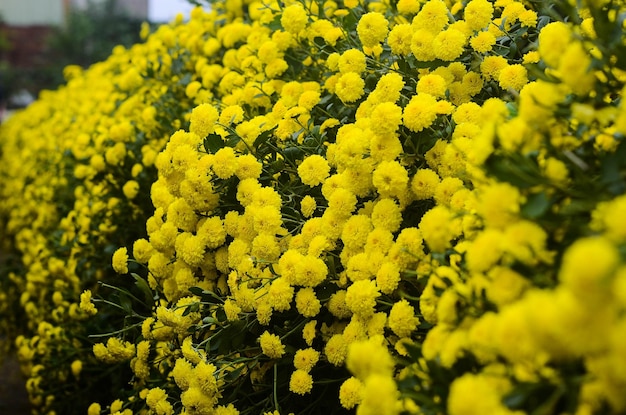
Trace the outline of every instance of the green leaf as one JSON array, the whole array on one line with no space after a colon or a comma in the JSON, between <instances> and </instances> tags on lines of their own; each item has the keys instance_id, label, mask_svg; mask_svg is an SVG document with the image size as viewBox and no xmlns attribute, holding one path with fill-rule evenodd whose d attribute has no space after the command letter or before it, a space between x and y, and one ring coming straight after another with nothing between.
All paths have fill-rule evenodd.
<instances>
[{"instance_id":1,"label":"green leaf","mask_svg":"<svg viewBox=\"0 0 626 415\"><path fill-rule=\"evenodd\" d=\"M205 290L200 287L194 286L196 287L190 287L189 290L191 293L201 298L201 301L205 303L209 303L213 304L218 303L222 303L223 299L217 294L212 291Z\"/></svg>"},{"instance_id":2,"label":"green leaf","mask_svg":"<svg viewBox=\"0 0 626 415\"><path fill-rule=\"evenodd\" d=\"M539 218L545 214L548 210L550 206L550 200L547 196L545 192L534 194L528 197L526 203L522 206L521 211L524 216L530 219L535 219Z\"/></svg>"},{"instance_id":3,"label":"green leaf","mask_svg":"<svg viewBox=\"0 0 626 415\"><path fill-rule=\"evenodd\" d=\"M154 303L154 298L153 293L148 284L146 280L137 274L132 272L131 275L135 280L135 284L142 294L146 305L149 307L152 307Z\"/></svg>"},{"instance_id":4,"label":"green leaf","mask_svg":"<svg viewBox=\"0 0 626 415\"><path fill-rule=\"evenodd\" d=\"M283 150L283 155L285 159L286 160L292 163L294 163L298 160L303 158L305 154L303 150L298 146L291 146L293 147L288 147Z\"/></svg>"},{"instance_id":5,"label":"green leaf","mask_svg":"<svg viewBox=\"0 0 626 415\"><path fill-rule=\"evenodd\" d=\"M272 149L268 144L268 142L273 133L276 128L272 128L272 129L262 132L255 140L252 147L254 148L257 157L260 158L267 154L271 153Z\"/></svg>"},{"instance_id":6,"label":"green leaf","mask_svg":"<svg viewBox=\"0 0 626 415\"><path fill-rule=\"evenodd\" d=\"M544 181L538 168L535 161L527 157L521 156L517 157L513 155L505 156L491 155L484 165L488 173L494 176L500 181L507 182L521 189L526 189L540 184Z\"/></svg>"},{"instance_id":7,"label":"green leaf","mask_svg":"<svg viewBox=\"0 0 626 415\"><path fill-rule=\"evenodd\" d=\"M182 315L185 316L193 312L195 312L199 311L199 308L200 304L196 302L197 303L193 303L186 307Z\"/></svg>"},{"instance_id":8,"label":"green leaf","mask_svg":"<svg viewBox=\"0 0 626 415\"><path fill-rule=\"evenodd\" d=\"M356 28L358 21L357 17L352 13L347 14L342 20L342 25L346 32L351 32L356 29Z\"/></svg>"},{"instance_id":9,"label":"green leaf","mask_svg":"<svg viewBox=\"0 0 626 415\"><path fill-rule=\"evenodd\" d=\"M272 175L280 172L284 169L285 165L284 161L282 160L277 160L269 164L268 169L267 169L269 174Z\"/></svg>"},{"instance_id":10,"label":"green leaf","mask_svg":"<svg viewBox=\"0 0 626 415\"><path fill-rule=\"evenodd\" d=\"M215 153L226 145L226 144L220 135L214 133L208 135L203 141L203 146L206 152L211 154Z\"/></svg>"},{"instance_id":11,"label":"green leaf","mask_svg":"<svg viewBox=\"0 0 626 415\"><path fill-rule=\"evenodd\" d=\"M268 28L273 31L277 31L283 29L282 27L281 20L282 13L280 13L275 16L275 18L268 24Z\"/></svg>"},{"instance_id":12,"label":"green leaf","mask_svg":"<svg viewBox=\"0 0 626 415\"><path fill-rule=\"evenodd\" d=\"M626 140L622 139L616 151L606 156L602 162L602 173L601 180L609 192L615 195L618 195L626 192L626 184L625 180L626 172Z\"/></svg>"}]
</instances>

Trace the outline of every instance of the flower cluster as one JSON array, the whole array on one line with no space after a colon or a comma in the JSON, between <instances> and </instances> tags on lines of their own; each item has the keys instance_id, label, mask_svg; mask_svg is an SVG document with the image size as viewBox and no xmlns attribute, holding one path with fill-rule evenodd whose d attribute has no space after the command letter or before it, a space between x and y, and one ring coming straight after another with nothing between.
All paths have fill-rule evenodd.
<instances>
[{"instance_id":1,"label":"flower cluster","mask_svg":"<svg viewBox=\"0 0 626 415\"><path fill-rule=\"evenodd\" d=\"M263 414L354 413L360 414L587 413L624 411L626 303L626 109L621 100L626 78L622 3L609 1L547 4L506 0L361 2L352 0L271 2L223 0L145 35L146 43L115 52L110 59L83 72L68 67L68 85L48 94L1 129L0 220L22 262L2 285L6 293L24 291L18 300L28 327L16 340L31 399L41 413L136 414ZM67 398L80 389L87 400L78 403Z\"/></svg>"}]
</instances>

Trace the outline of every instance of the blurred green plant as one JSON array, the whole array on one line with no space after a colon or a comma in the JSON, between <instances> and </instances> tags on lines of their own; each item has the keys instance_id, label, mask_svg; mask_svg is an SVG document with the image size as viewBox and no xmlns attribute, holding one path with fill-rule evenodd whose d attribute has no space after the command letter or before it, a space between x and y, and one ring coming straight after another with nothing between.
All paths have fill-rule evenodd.
<instances>
[{"instance_id":1,"label":"blurred green plant","mask_svg":"<svg viewBox=\"0 0 626 415\"><path fill-rule=\"evenodd\" d=\"M50 36L40 62L37 66L30 68L6 68L5 79L10 79L5 84L12 85L9 94L23 89L36 96L42 90L56 88L65 82L63 75L63 68L69 65L79 65L85 68L97 62L105 60L109 56L116 45L122 45L128 47L140 41L140 31L143 20L128 15L119 5L119 0L108 0L101 2L94 2L90 0L86 9L71 9L64 26L56 28ZM4 42L0 33L0 54L4 46L10 48L8 41Z\"/></svg>"}]
</instances>

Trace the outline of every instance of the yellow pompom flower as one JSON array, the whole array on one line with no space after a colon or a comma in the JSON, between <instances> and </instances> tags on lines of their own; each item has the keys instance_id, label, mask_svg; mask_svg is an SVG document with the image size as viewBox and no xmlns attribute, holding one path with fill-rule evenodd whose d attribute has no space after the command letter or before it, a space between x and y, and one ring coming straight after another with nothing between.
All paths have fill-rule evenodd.
<instances>
[{"instance_id":1,"label":"yellow pompom flower","mask_svg":"<svg viewBox=\"0 0 626 415\"><path fill-rule=\"evenodd\" d=\"M189 98L193 98L197 96L198 95L198 91L201 89L202 85L200 82L196 81L192 81L186 86L185 91L185 95Z\"/></svg>"},{"instance_id":2,"label":"yellow pompom flower","mask_svg":"<svg viewBox=\"0 0 626 415\"><path fill-rule=\"evenodd\" d=\"M311 287L305 287L300 289L296 295L295 301L296 303L296 308L301 315L309 318L314 317L320 312L321 308L321 304L314 291Z\"/></svg>"},{"instance_id":3,"label":"yellow pompom flower","mask_svg":"<svg viewBox=\"0 0 626 415\"><path fill-rule=\"evenodd\" d=\"M124 184L123 189L122 189L125 196L130 200L134 199L138 194L139 192L139 184L137 181L133 180L129 180Z\"/></svg>"},{"instance_id":4,"label":"yellow pompom flower","mask_svg":"<svg viewBox=\"0 0 626 415\"><path fill-rule=\"evenodd\" d=\"M285 278L281 277L275 279L270 286L268 293L268 297L274 310L279 311L285 311L291 308L290 304L294 294L294 288L289 284Z\"/></svg>"},{"instance_id":5,"label":"yellow pompom flower","mask_svg":"<svg viewBox=\"0 0 626 415\"><path fill-rule=\"evenodd\" d=\"M405 84L403 79L400 74L391 72L381 76L377 83L375 88L367 99L373 101L371 102L384 103L382 102L395 103L400 97L401 92Z\"/></svg>"},{"instance_id":6,"label":"yellow pompom flower","mask_svg":"<svg viewBox=\"0 0 626 415\"><path fill-rule=\"evenodd\" d=\"M556 21L558 22L552 22L543 27L538 36L538 51L543 61L550 67L557 68L560 60L568 45L570 46L571 30L567 23Z\"/></svg>"},{"instance_id":7,"label":"yellow pompom flower","mask_svg":"<svg viewBox=\"0 0 626 415\"><path fill-rule=\"evenodd\" d=\"M345 297L345 302L348 309L353 313L363 319L367 319L375 313L376 299L381 295L376 285L375 281L365 279L357 281L348 287Z\"/></svg>"},{"instance_id":8,"label":"yellow pompom flower","mask_svg":"<svg viewBox=\"0 0 626 415\"><path fill-rule=\"evenodd\" d=\"M119 247L114 253L112 259L112 265L114 270L119 274L124 274L128 273L128 253L126 247Z\"/></svg>"},{"instance_id":9,"label":"yellow pompom flower","mask_svg":"<svg viewBox=\"0 0 626 415\"><path fill-rule=\"evenodd\" d=\"M437 114L435 109L436 99L432 96L428 94L418 94L413 96L410 101L404 109L403 116L403 123L408 129L414 132L419 132L428 127L436 120Z\"/></svg>"},{"instance_id":10,"label":"yellow pompom flower","mask_svg":"<svg viewBox=\"0 0 626 415\"><path fill-rule=\"evenodd\" d=\"M363 397L363 385L361 381L356 378L352 376L343 382L340 388L339 393L339 399L342 406L347 409L351 409L357 405L362 401Z\"/></svg>"},{"instance_id":11,"label":"yellow pompom flower","mask_svg":"<svg viewBox=\"0 0 626 415\"><path fill-rule=\"evenodd\" d=\"M443 252L451 246L451 241L457 237L461 230L453 220L454 219L451 211L443 206L436 206L423 215L419 225L419 228L422 233L424 240L432 252Z\"/></svg>"},{"instance_id":12,"label":"yellow pompom flower","mask_svg":"<svg viewBox=\"0 0 626 415\"><path fill-rule=\"evenodd\" d=\"M400 337L409 337L413 331L416 330L419 320L415 315L415 311L408 301L403 299L397 302L393 305L388 318L388 325L395 334Z\"/></svg>"},{"instance_id":13,"label":"yellow pompom flower","mask_svg":"<svg viewBox=\"0 0 626 415\"><path fill-rule=\"evenodd\" d=\"M213 412L214 405L215 403L213 398L204 394L202 390L198 387L190 387L190 388L182 392L180 396L181 403L188 413L205 414Z\"/></svg>"},{"instance_id":14,"label":"yellow pompom flower","mask_svg":"<svg viewBox=\"0 0 626 415\"><path fill-rule=\"evenodd\" d=\"M481 53L485 53L491 51L496 42L496 37L490 32L485 31L481 31L470 39L470 46L477 52Z\"/></svg>"},{"instance_id":15,"label":"yellow pompom flower","mask_svg":"<svg viewBox=\"0 0 626 415\"><path fill-rule=\"evenodd\" d=\"M400 411L399 400L399 393L397 389L396 383L392 376L388 375L374 374L364 379L363 398L359 406L357 411L359 415L399 415Z\"/></svg>"},{"instance_id":16,"label":"yellow pompom flower","mask_svg":"<svg viewBox=\"0 0 626 415\"><path fill-rule=\"evenodd\" d=\"M219 394L218 387L218 383L216 378L216 374L217 369L215 365L201 361L195 366L193 371L192 384L199 387L206 396L213 397L216 402Z\"/></svg>"},{"instance_id":17,"label":"yellow pompom flower","mask_svg":"<svg viewBox=\"0 0 626 415\"><path fill-rule=\"evenodd\" d=\"M242 309L232 299L227 299L224 301L223 308L224 312L228 321L235 321L239 320L239 314L241 313Z\"/></svg>"},{"instance_id":18,"label":"yellow pompom flower","mask_svg":"<svg viewBox=\"0 0 626 415\"><path fill-rule=\"evenodd\" d=\"M370 117L371 123L371 129L375 134L386 137L394 134L402 122L402 109L397 105L392 102L382 102L375 107L372 112Z\"/></svg>"},{"instance_id":19,"label":"yellow pompom flower","mask_svg":"<svg viewBox=\"0 0 626 415\"><path fill-rule=\"evenodd\" d=\"M298 174L303 183L312 187L319 185L329 176L330 167L326 159L319 155L311 155L304 159L298 167Z\"/></svg>"},{"instance_id":20,"label":"yellow pompom flower","mask_svg":"<svg viewBox=\"0 0 626 415\"><path fill-rule=\"evenodd\" d=\"M183 390L187 390L190 386L193 376L193 367L191 363L185 358L182 357L177 359L171 372L171 376L173 377L175 382L177 386Z\"/></svg>"},{"instance_id":21,"label":"yellow pompom flower","mask_svg":"<svg viewBox=\"0 0 626 415\"><path fill-rule=\"evenodd\" d=\"M413 54L418 61L428 62L435 59L435 55L433 47L433 42L436 35L426 29L418 29L413 32L411 40L410 49ZM426 5L434 3L432 0Z\"/></svg>"},{"instance_id":22,"label":"yellow pompom flower","mask_svg":"<svg viewBox=\"0 0 626 415\"><path fill-rule=\"evenodd\" d=\"M417 15L413 20L412 25L416 31L423 29L433 34L437 34L448 24L449 20L448 15L449 11L445 3L440 0L433 0L425 3Z\"/></svg>"},{"instance_id":23,"label":"yellow pompom flower","mask_svg":"<svg viewBox=\"0 0 626 415\"><path fill-rule=\"evenodd\" d=\"M80 309L85 312L89 315L94 315L98 312L91 300L91 296L92 294L90 290L85 290L80 296Z\"/></svg>"},{"instance_id":24,"label":"yellow pompom flower","mask_svg":"<svg viewBox=\"0 0 626 415\"><path fill-rule=\"evenodd\" d=\"M328 272L328 268L322 259L310 255L302 256L300 261L295 264L295 269L294 284L295 284L307 287L315 287L325 280Z\"/></svg>"},{"instance_id":25,"label":"yellow pompom flower","mask_svg":"<svg viewBox=\"0 0 626 415\"><path fill-rule=\"evenodd\" d=\"M450 415L464 415L468 414L468 408L472 409L471 413L482 414L510 413L510 411L502 402L503 395L508 389L503 389L507 384L506 379L500 378L496 376L486 376L478 374L466 373L452 382L447 404L447 410Z\"/></svg>"},{"instance_id":26,"label":"yellow pompom flower","mask_svg":"<svg viewBox=\"0 0 626 415\"><path fill-rule=\"evenodd\" d=\"M296 369L292 374L290 378L289 387L290 391L300 395L304 395L308 393L312 390L313 384L313 380L311 375L307 372L300 369Z\"/></svg>"},{"instance_id":27,"label":"yellow pompom flower","mask_svg":"<svg viewBox=\"0 0 626 415\"><path fill-rule=\"evenodd\" d=\"M91 403L87 411L87 415L100 415L101 413L101 405L98 403Z\"/></svg>"},{"instance_id":28,"label":"yellow pompom flower","mask_svg":"<svg viewBox=\"0 0 626 415\"><path fill-rule=\"evenodd\" d=\"M282 11L282 15L280 20L283 27L287 32L293 35L297 35L303 30L304 30L308 22L308 15L306 11L301 4L297 3L291 5L287 7Z\"/></svg>"},{"instance_id":29,"label":"yellow pompom flower","mask_svg":"<svg viewBox=\"0 0 626 415\"><path fill-rule=\"evenodd\" d=\"M365 71L366 67L366 58L364 54L360 50L356 49L349 49L342 54L339 58L338 65L340 73L344 74L350 72L354 72L360 74Z\"/></svg>"},{"instance_id":30,"label":"yellow pompom flower","mask_svg":"<svg viewBox=\"0 0 626 415\"><path fill-rule=\"evenodd\" d=\"M320 353L316 350L312 348L307 348L305 349L301 349L296 352L294 356L294 365L296 369L303 370L306 372L310 372L312 368L316 365L319 360Z\"/></svg>"},{"instance_id":31,"label":"yellow pompom flower","mask_svg":"<svg viewBox=\"0 0 626 415\"><path fill-rule=\"evenodd\" d=\"M522 87L528 83L527 71L525 67L519 64L514 64L512 65L508 65L502 69L499 73L498 80L500 86L504 89L512 89L518 91L522 89Z\"/></svg>"},{"instance_id":32,"label":"yellow pompom flower","mask_svg":"<svg viewBox=\"0 0 626 415\"><path fill-rule=\"evenodd\" d=\"M480 65L481 72L486 79L493 79L497 80L499 76L501 70L507 66L508 64L507 60L501 56L487 56Z\"/></svg>"},{"instance_id":33,"label":"yellow pompom flower","mask_svg":"<svg viewBox=\"0 0 626 415\"><path fill-rule=\"evenodd\" d=\"M260 345L263 353L267 356L271 358L275 359L279 358L283 356L285 352L285 347L278 336L265 331L259 338Z\"/></svg>"},{"instance_id":34,"label":"yellow pompom flower","mask_svg":"<svg viewBox=\"0 0 626 415\"><path fill-rule=\"evenodd\" d=\"M238 124L242 122L244 118L244 112L240 105L230 105L222 110L219 117L219 123L226 126L233 124Z\"/></svg>"},{"instance_id":35,"label":"yellow pompom flower","mask_svg":"<svg viewBox=\"0 0 626 415\"><path fill-rule=\"evenodd\" d=\"M374 227L384 229L390 232L396 232L400 227L402 220L402 214L399 206L392 198L385 198L378 201L374 206L371 216L371 222Z\"/></svg>"},{"instance_id":36,"label":"yellow pompom flower","mask_svg":"<svg viewBox=\"0 0 626 415\"><path fill-rule=\"evenodd\" d=\"M346 366L350 372L354 374L357 379L366 379L370 376L375 374L384 375L391 375L393 371L394 363L393 359L387 347L382 344L383 336L372 337L366 340L356 341L348 346L348 352L346 362Z\"/></svg>"},{"instance_id":37,"label":"yellow pompom flower","mask_svg":"<svg viewBox=\"0 0 626 415\"><path fill-rule=\"evenodd\" d=\"M494 9L492 3L487 0L471 0L466 6L464 12L464 19L470 30L477 31L485 28L490 24L493 16Z\"/></svg>"},{"instance_id":38,"label":"yellow pompom flower","mask_svg":"<svg viewBox=\"0 0 626 415\"><path fill-rule=\"evenodd\" d=\"M309 111L316 105L320 102L321 96L318 91L304 91L300 97L298 101L298 106L306 109Z\"/></svg>"},{"instance_id":39,"label":"yellow pompom flower","mask_svg":"<svg viewBox=\"0 0 626 415\"><path fill-rule=\"evenodd\" d=\"M465 44L467 41L466 35L460 31L455 29L447 29L437 34L433 40L432 46L436 58L446 61L452 61L458 58L463 53Z\"/></svg>"},{"instance_id":40,"label":"yellow pompom flower","mask_svg":"<svg viewBox=\"0 0 626 415\"><path fill-rule=\"evenodd\" d=\"M419 169L411 180L411 188L413 192L418 200L428 199L433 197L440 182L440 179L436 172L430 169Z\"/></svg>"},{"instance_id":41,"label":"yellow pompom flower","mask_svg":"<svg viewBox=\"0 0 626 415\"><path fill-rule=\"evenodd\" d=\"M83 366L83 362L80 360L74 360L71 364L70 369L71 367L72 374L78 379L82 370Z\"/></svg>"},{"instance_id":42,"label":"yellow pompom flower","mask_svg":"<svg viewBox=\"0 0 626 415\"><path fill-rule=\"evenodd\" d=\"M576 94L583 96L592 91L595 84L596 79L591 67L592 63L591 57L580 42L574 42L567 47L561 57L558 67L558 72L563 83L570 87L572 91Z\"/></svg>"},{"instance_id":43,"label":"yellow pompom flower","mask_svg":"<svg viewBox=\"0 0 626 415\"><path fill-rule=\"evenodd\" d=\"M304 217L307 218L311 217L315 211L317 207L317 205L316 201L312 196L308 195L304 196L304 197L301 202L301 212Z\"/></svg>"},{"instance_id":44,"label":"yellow pompom flower","mask_svg":"<svg viewBox=\"0 0 626 415\"><path fill-rule=\"evenodd\" d=\"M357 33L363 46L372 48L383 42L387 36L389 23L382 13L374 12L369 12L362 16L357 26Z\"/></svg>"},{"instance_id":45,"label":"yellow pompom flower","mask_svg":"<svg viewBox=\"0 0 626 415\"><path fill-rule=\"evenodd\" d=\"M358 73L353 72L349 72L340 76L335 85L335 94L345 103L351 103L356 101L362 97L364 93L365 82Z\"/></svg>"},{"instance_id":46,"label":"yellow pompom flower","mask_svg":"<svg viewBox=\"0 0 626 415\"><path fill-rule=\"evenodd\" d=\"M212 160L213 161L211 167L216 176L222 179L227 179L231 177L236 173L238 166L237 157L232 147L225 147L218 150L215 154Z\"/></svg>"},{"instance_id":47,"label":"yellow pompom flower","mask_svg":"<svg viewBox=\"0 0 626 415\"><path fill-rule=\"evenodd\" d=\"M252 242L252 248L251 253L254 257L268 261L275 261L280 255L281 251L276 237L271 234L261 233L256 236Z\"/></svg>"},{"instance_id":48,"label":"yellow pompom flower","mask_svg":"<svg viewBox=\"0 0 626 415\"><path fill-rule=\"evenodd\" d=\"M400 280L400 269L395 263L391 262L384 262L377 271L376 276L376 283L382 293L390 295L398 287Z\"/></svg>"},{"instance_id":49,"label":"yellow pompom flower","mask_svg":"<svg viewBox=\"0 0 626 415\"><path fill-rule=\"evenodd\" d=\"M435 74L428 74L419 78L417 85L417 93L425 93L430 95L436 98L443 98L446 92L447 86L446 80L442 76Z\"/></svg>"},{"instance_id":50,"label":"yellow pompom flower","mask_svg":"<svg viewBox=\"0 0 626 415\"><path fill-rule=\"evenodd\" d=\"M245 154L237 157L237 167L235 173L240 180L249 179L247 178L258 179L262 172L262 164L258 161L254 155L249 154Z\"/></svg>"},{"instance_id":51,"label":"yellow pompom flower","mask_svg":"<svg viewBox=\"0 0 626 415\"><path fill-rule=\"evenodd\" d=\"M488 226L493 226L499 228L503 228L513 222L517 217L519 213L522 200L519 189L511 185L504 183L499 183L483 188L479 197L480 199L479 212Z\"/></svg>"},{"instance_id":52,"label":"yellow pompom flower","mask_svg":"<svg viewBox=\"0 0 626 415\"><path fill-rule=\"evenodd\" d=\"M215 128L215 124L219 118L219 112L212 105L204 103L194 108L191 113L189 131L202 138L206 137L209 134L214 132Z\"/></svg>"},{"instance_id":53,"label":"yellow pompom flower","mask_svg":"<svg viewBox=\"0 0 626 415\"><path fill-rule=\"evenodd\" d=\"M406 23L402 24L398 24L393 27L389 33L387 40L387 42L391 50L394 55L406 56L411 53L411 44L413 36L413 31L410 24Z\"/></svg>"},{"instance_id":54,"label":"yellow pompom flower","mask_svg":"<svg viewBox=\"0 0 626 415\"><path fill-rule=\"evenodd\" d=\"M311 346L316 335L316 327L317 323L316 320L312 320L308 322L307 322L303 328L302 335L303 339L308 346Z\"/></svg>"},{"instance_id":55,"label":"yellow pompom flower","mask_svg":"<svg viewBox=\"0 0 626 415\"><path fill-rule=\"evenodd\" d=\"M576 295L585 299L604 290L610 290L611 285L607 283L612 272L614 272L620 262L619 250L605 237L588 237L577 241L569 247L563 256L563 260L559 274L559 278L563 285L569 289Z\"/></svg>"},{"instance_id":56,"label":"yellow pompom flower","mask_svg":"<svg viewBox=\"0 0 626 415\"><path fill-rule=\"evenodd\" d=\"M421 5L421 3L417 0L399 0L396 6L399 13L406 14L415 14L419 12Z\"/></svg>"}]
</instances>

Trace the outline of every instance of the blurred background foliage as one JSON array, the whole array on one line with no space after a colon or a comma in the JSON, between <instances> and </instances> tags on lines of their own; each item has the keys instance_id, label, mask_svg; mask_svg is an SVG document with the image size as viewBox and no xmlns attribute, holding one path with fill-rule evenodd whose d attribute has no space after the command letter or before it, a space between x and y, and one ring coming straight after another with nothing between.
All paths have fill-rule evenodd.
<instances>
[{"instance_id":1,"label":"blurred background foliage","mask_svg":"<svg viewBox=\"0 0 626 415\"><path fill-rule=\"evenodd\" d=\"M122 7L117 7L118 0L108 0L97 2L89 1L86 9L71 9L63 26L53 27L47 37L41 55L36 57L34 65L27 67L17 67L11 64L8 55L13 48L20 46L12 43L0 15L0 84L4 89L1 95L6 99L19 93L28 93L36 98L40 91L48 89L55 89L65 81L63 77L63 68L68 65L79 65L85 68L96 62L106 59L116 45L130 46L140 41L140 31L143 20L127 14Z\"/></svg>"}]
</instances>

